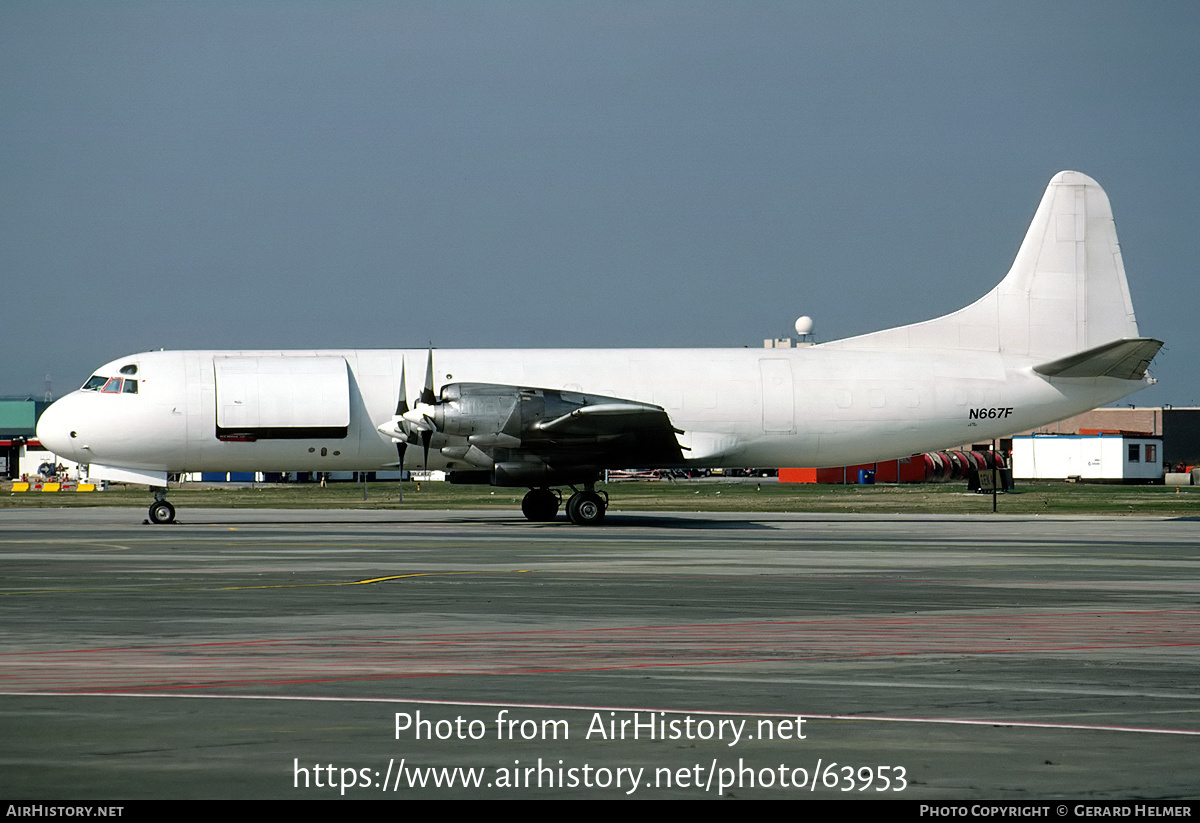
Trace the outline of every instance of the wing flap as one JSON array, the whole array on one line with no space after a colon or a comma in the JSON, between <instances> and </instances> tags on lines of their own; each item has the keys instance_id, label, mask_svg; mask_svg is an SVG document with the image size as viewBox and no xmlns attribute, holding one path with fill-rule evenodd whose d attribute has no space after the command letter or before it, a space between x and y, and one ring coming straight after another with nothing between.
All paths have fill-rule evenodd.
<instances>
[{"instance_id":1,"label":"wing flap","mask_svg":"<svg viewBox=\"0 0 1200 823\"><path fill-rule=\"evenodd\" d=\"M573 436L600 436L626 433L638 430L674 430L665 411L660 407L630 402L610 402L583 406L553 419L536 423L532 428L550 435Z\"/></svg>"}]
</instances>

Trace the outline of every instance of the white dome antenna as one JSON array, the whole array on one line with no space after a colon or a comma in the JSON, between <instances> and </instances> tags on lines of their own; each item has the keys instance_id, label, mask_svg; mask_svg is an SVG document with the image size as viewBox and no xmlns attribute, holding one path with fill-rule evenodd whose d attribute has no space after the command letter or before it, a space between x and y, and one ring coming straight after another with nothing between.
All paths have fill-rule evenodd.
<instances>
[{"instance_id":1,"label":"white dome antenna","mask_svg":"<svg viewBox=\"0 0 1200 823\"><path fill-rule=\"evenodd\" d=\"M795 322L794 326L796 331L799 336L799 341L798 345L811 345L813 341L812 337L814 325L814 320L810 317L805 315L799 317Z\"/></svg>"}]
</instances>

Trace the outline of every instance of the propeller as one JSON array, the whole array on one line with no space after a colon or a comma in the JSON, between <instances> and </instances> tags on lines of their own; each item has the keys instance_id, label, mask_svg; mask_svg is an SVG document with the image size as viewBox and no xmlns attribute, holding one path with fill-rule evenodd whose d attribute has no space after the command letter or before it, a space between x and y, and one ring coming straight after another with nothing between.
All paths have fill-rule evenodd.
<instances>
[{"instance_id":1,"label":"propeller","mask_svg":"<svg viewBox=\"0 0 1200 823\"><path fill-rule=\"evenodd\" d=\"M405 365L402 361L402 367L399 396L394 419L390 425L393 438L396 444L399 462L402 470L406 449L409 444L421 443L423 449L424 467L428 470L428 459L432 438L436 428L434 421L434 407L440 403L433 389L433 350L431 345L429 352L424 386L414 407L410 408L407 397ZM403 440L396 437L400 432L406 436Z\"/></svg>"}]
</instances>

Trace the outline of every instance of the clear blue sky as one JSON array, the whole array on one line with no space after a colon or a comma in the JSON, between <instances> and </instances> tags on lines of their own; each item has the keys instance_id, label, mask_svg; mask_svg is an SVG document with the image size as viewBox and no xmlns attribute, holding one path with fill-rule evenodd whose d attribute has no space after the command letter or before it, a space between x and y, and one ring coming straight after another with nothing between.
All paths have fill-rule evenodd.
<instances>
[{"instance_id":1,"label":"clear blue sky","mask_svg":"<svg viewBox=\"0 0 1200 823\"><path fill-rule=\"evenodd\" d=\"M48 371L57 395L76 387L103 361L151 348L697 346L760 346L762 338L788 335L798 314L812 314L822 341L931 317L961 307L990 289L1007 270L1048 179L1067 167L1095 176L1111 196L1141 332L1168 341L1153 370L1161 383L1129 399L1140 404L1200 405L1196 262L1200 256L1200 2L243 2L9 2L0 2L0 277L5 286L0 394L40 394Z\"/></svg>"}]
</instances>

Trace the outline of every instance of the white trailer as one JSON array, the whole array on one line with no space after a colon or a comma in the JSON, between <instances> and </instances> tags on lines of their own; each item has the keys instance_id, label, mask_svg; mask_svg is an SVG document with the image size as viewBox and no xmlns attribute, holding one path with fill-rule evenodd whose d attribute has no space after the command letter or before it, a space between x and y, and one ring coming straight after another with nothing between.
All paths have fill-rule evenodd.
<instances>
[{"instance_id":1,"label":"white trailer","mask_svg":"<svg viewBox=\"0 0 1200 823\"><path fill-rule=\"evenodd\" d=\"M1065 479L1075 477L1080 479L1116 482L1162 481L1163 475L1161 438L1140 437L1114 434L1103 435L1036 435L1013 437L1013 478L1020 479Z\"/></svg>"}]
</instances>

